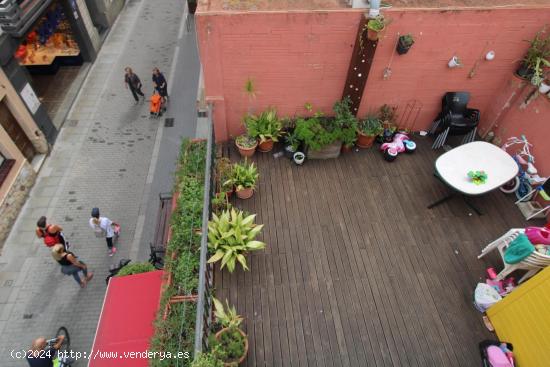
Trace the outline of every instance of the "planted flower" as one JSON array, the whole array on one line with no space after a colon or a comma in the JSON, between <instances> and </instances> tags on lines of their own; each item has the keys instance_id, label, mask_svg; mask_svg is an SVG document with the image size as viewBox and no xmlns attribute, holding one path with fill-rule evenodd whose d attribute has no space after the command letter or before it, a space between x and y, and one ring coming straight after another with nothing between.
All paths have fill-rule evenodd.
<instances>
[{"instance_id":1,"label":"planted flower","mask_svg":"<svg viewBox=\"0 0 550 367\"><path fill-rule=\"evenodd\" d=\"M227 267L230 273L234 271L237 263L240 263L244 270L249 270L245 256L250 251L262 250L267 245L263 242L255 240L256 236L261 232L263 225L258 225L254 224L255 215L244 216L243 211L233 209L224 211L220 216L213 214L213 218L208 224L208 244L210 251L215 254L208 261L210 264L221 260L221 268Z\"/></svg>"}]
</instances>

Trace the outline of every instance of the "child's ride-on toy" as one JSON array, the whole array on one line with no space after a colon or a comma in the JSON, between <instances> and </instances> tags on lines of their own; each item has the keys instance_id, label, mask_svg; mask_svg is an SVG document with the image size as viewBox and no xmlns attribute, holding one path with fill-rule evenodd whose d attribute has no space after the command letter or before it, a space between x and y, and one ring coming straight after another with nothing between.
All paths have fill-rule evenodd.
<instances>
[{"instance_id":1,"label":"child's ride-on toy","mask_svg":"<svg viewBox=\"0 0 550 367\"><path fill-rule=\"evenodd\" d=\"M398 154L403 152L410 153L414 152L416 149L416 143L409 139L408 135L404 133L399 132L399 133L394 134L391 142L386 142L381 145L380 149L383 153L385 160L390 162L395 160Z\"/></svg>"}]
</instances>

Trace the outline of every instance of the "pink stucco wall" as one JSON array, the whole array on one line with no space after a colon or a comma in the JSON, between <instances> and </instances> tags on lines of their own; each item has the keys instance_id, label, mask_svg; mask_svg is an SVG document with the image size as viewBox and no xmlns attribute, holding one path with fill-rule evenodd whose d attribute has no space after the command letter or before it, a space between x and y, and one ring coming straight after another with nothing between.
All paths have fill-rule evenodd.
<instances>
[{"instance_id":1,"label":"pink stucco wall","mask_svg":"<svg viewBox=\"0 0 550 367\"><path fill-rule=\"evenodd\" d=\"M549 129L543 122L545 113L536 113L549 107L547 101L536 101L526 109L500 113L495 101L507 98L505 87L528 45L524 40L532 38L550 18L550 7L539 8L464 10L388 10L385 15L392 20L378 46L361 105L359 117L385 103L397 105L401 124L414 130L427 129L439 111L441 97L446 91L465 90L472 93L471 106L481 110L481 126L484 131L497 120L504 135L519 129L538 140L540 129ZM281 115L305 114L304 103L311 102L316 110L330 112L333 103L341 97L359 22L363 12L347 9L342 11L196 14L201 61L204 69L206 97L215 102L216 135L223 140L242 132L241 117L250 111L257 112L269 106L276 106ZM407 55L401 55L394 52L398 34L412 33L417 41ZM446 62L454 55L459 56L465 66L455 69L449 69ZM252 79L257 92L252 98L245 93L244 86L248 78ZM550 157L550 149L539 143L536 149L540 156ZM496 59L486 62L483 57L490 50L496 51ZM527 117L538 122L518 125L515 119ZM383 69L390 66L393 75L387 80L383 80ZM467 77L476 63L475 74L472 78ZM550 175L550 168L547 163L541 163Z\"/></svg>"}]
</instances>

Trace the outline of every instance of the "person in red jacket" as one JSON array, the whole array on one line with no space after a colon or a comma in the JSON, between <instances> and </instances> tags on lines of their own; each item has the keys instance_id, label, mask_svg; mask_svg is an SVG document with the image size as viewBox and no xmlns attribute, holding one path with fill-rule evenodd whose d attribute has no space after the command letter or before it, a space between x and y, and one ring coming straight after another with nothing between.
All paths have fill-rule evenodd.
<instances>
[{"instance_id":1,"label":"person in red jacket","mask_svg":"<svg viewBox=\"0 0 550 367\"><path fill-rule=\"evenodd\" d=\"M63 228L58 225L52 224L47 224L47 219L45 216L41 216L37 222L36 234L38 238L43 238L44 244L48 247L52 247L56 244L61 243L67 250L69 247L69 243L64 237L62 232Z\"/></svg>"}]
</instances>

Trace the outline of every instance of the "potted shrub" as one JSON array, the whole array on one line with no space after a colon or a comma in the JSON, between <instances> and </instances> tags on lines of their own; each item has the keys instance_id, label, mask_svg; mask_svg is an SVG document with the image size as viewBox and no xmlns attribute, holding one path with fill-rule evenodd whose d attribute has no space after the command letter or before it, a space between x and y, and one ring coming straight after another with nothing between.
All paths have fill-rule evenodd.
<instances>
[{"instance_id":1,"label":"potted shrub","mask_svg":"<svg viewBox=\"0 0 550 367\"><path fill-rule=\"evenodd\" d=\"M347 96L334 104L333 109L335 113L334 124L340 131L340 140L342 140L342 151L350 151L356 141L357 120L355 116L351 111L351 98Z\"/></svg>"},{"instance_id":2,"label":"potted shrub","mask_svg":"<svg viewBox=\"0 0 550 367\"><path fill-rule=\"evenodd\" d=\"M293 132L286 135L285 140L284 152L285 156L289 159L293 158L295 152L297 152L300 144L300 142Z\"/></svg>"},{"instance_id":3,"label":"potted shrub","mask_svg":"<svg viewBox=\"0 0 550 367\"><path fill-rule=\"evenodd\" d=\"M257 169L254 163L248 164L246 158L243 163L235 163L231 169L230 178L223 183L227 187L229 186L234 187L237 195L241 199L246 199L250 198L253 194L256 182L259 176Z\"/></svg>"},{"instance_id":4,"label":"potted shrub","mask_svg":"<svg viewBox=\"0 0 550 367\"><path fill-rule=\"evenodd\" d=\"M282 125L276 114L276 109L270 108L258 115L259 116L251 115L246 116L244 122L247 130L247 134L251 137L259 140L258 149L262 152L270 152L273 148L274 142L277 142L281 133Z\"/></svg>"},{"instance_id":5,"label":"potted shrub","mask_svg":"<svg viewBox=\"0 0 550 367\"><path fill-rule=\"evenodd\" d=\"M370 148L377 136L381 134L383 130L382 124L378 116L373 114L371 114L366 116L366 118L360 121L359 120L357 131L358 136L356 145L361 148Z\"/></svg>"},{"instance_id":6,"label":"potted shrub","mask_svg":"<svg viewBox=\"0 0 550 367\"><path fill-rule=\"evenodd\" d=\"M238 149L241 156L244 157L249 157L253 156L255 151L258 144L258 142L256 138L251 137L247 134L243 134L243 135L238 136L235 141L235 143Z\"/></svg>"},{"instance_id":7,"label":"potted shrub","mask_svg":"<svg viewBox=\"0 0 550 367\"><path fill-rule=\"evenodd\" d=\"M267 244L254 239L261 232L263 225L258 225L254 224L255 215L249 215L245 217L242 211L233 209L223 211L220 216L212 213L212 219L208 224L208 246L211 253L215 253L208 259L208 263L213 263L221 260L221 269L227 266L228 271L232 273L235 269L237 263L240 263L244 270L249 270L245 256L250 251L263 250Z\"/></svg>"},{"instance_id":8,"label":"potted shrub","mask_svg":"<svg viewBox=\"0 0 550 367\"><path fill-rule=\"evenodd\" d=\"M402 55L407 53L414 43L415 42L413 37L410 33L405 35L400 36L398 42L397 46L397 50L398 54Z\"/></svg>"},{"instance_id":9,"label":"potted shrub","mask_svg":"<svg viewBox=\"0 0 550 367\"><path fill-rule=\"evenodd\" d=\"M295 134L298 139L303 142L307 151L307 157L311 159L324 159L335 158L339 156L341 151L342 143L353 144L356 138L356 132L357 123L355 117L350 111L350 101L348 96L341 101L336 102L333 108L335 112L335 118L330 118L324 117L322 113L316 113L311 117L306 119L302 118L298 118L296 122Z\"/></svg>"},{"instance_id":10,"label":"potted shrub","mask_svg":"<svg viewBox=\"0 0 550 367\"><path fill-rule=\"evenodd\" d=\"M225 157L221 157L216 160L216 193L224 193L229 200L233 192L233 187L228 181L231 177L232 166L230 160Z\"/></svg>"},{"instance_id":11,"label":"potted shrub","mask_svg":"<svg viewBox=\"0 0 550 367\"><path fill-rule=\"evenodd\" d=\"M379 38L379 33L384 30L385 26L384 18L382 16L378 16L376 17L368 20L367 25L367 38L372 41L377 41Z\"/></svg>"},{"instance_id":12,"label":"potted shrub","mask_svg":"<svg viewBox=\"0 0 550 367\"><path fill-rule=\"evenodd\" d=\"M223 361L224 366L235 366L243 362L247 355L249 346L247 336L240 328L243 318L237 314L235 307L230 307L226 299L227 310L225 310L223 305L220 301L213 297L213 301L215 310L214 313L216 320L223 328L216 332L214 338L210 339L213 352L213 358Z\"/></svg>"},{"instance_id":13,"label":"potted shrub","mask_svg":"<svg viewBox=\"0 0 550 367\"><path fill-rule=\"evenodd\" d=\"M516 75L525 80L531 80L536 74L541 75L543 66L548 66L548 60L550 57L550 36L546 36L546 31L544 30L538 32L533 40L529 41L530 45L525 56L516 71Z\"/></svg>"}]
</instances>

